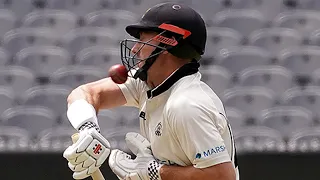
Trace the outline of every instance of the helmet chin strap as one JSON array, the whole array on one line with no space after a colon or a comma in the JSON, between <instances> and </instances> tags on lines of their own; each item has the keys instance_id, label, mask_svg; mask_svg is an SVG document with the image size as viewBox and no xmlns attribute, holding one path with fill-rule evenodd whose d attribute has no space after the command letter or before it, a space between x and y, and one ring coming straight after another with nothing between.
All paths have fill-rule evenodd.
<instances>
[{"instance_id":1,"label":"helmet chin strap","mask_svg":"<svg viewBox=\"0 0 320 180\"><path fill-rule=\"evenodd\" d=\"M138 69L136 73L134 74L134 78L136 79L138 78L142 80L142 81L146 81L148 76L147 72L148 70L153 64L161 53L162 50L163 52L163 49L159 48L155 48L155 49L151 54L145 61L145 63L142 67ZM163 44L161 43L158 45L160 46Z\"/></svg>"}]
</instances>

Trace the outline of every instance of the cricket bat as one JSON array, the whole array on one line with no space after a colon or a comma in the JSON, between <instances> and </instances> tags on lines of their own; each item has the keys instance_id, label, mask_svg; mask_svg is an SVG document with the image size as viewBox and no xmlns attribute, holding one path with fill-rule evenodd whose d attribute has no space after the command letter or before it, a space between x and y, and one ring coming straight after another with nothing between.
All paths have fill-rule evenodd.
<instances>
[{"instance_id":1,"label":"cricket bat","mask_svg":"<svg viewBox=\"0 0 320 180\"><path fill-rule=\"evenodd\" d=\"M99 169L95 171L91 176L93 180L105 180L105 179L100 170L101 169ZM79 136L79 135L80 134L76 133L71 136L72 140L73 144L74 143L78 140Z\"/></svg>"}]
</instances>

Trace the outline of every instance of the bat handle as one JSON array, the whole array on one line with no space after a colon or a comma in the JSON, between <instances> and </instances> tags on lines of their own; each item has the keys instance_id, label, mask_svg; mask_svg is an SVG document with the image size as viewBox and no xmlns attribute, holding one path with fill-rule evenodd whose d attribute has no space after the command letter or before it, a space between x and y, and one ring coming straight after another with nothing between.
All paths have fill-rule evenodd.
<instances>
[{"instance_id":1,"label":"bat handle","mask_svg":"<svg viewBox=\"0 0 320 180\"><path fill-rule=\"evenodd\" d=\"M105 179L100 170L101 169L99 169L95 171L91 176L93 180L105 180ZM79 140L79 135L80 134L76 133L71 136L72 140L73 143L77 142L78 138Z\"/></svg>"}]
</instances>

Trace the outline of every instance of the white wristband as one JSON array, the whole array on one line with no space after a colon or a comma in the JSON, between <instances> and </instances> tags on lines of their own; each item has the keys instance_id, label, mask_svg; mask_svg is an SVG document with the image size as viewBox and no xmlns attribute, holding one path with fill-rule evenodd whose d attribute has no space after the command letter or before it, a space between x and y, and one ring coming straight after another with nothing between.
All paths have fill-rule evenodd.
<instances>
[{"instance_id":1,"label":"white wristband","mask_svg":"<svg viewBox=\"0 0 320 180\"><path fill-rule=\"evenodd\" d=\"M70 122L75 129L78 130L82 129L82 126L87 126L89 125L91 127L97 126L94 128L98 128L97 130L99 131L99 127L95 109L94 108L94 107L85 100L84 99L78 100L77 100L72 103L68 108L67 112L67 116Z\"/></svg>"}]
</instances>

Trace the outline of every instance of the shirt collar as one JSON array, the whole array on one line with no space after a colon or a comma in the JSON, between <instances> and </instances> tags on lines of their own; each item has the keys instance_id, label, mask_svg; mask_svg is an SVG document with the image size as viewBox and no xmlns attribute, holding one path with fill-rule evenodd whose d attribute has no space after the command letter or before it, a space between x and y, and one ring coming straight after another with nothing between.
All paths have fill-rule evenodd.
<instances>
[{"instance_id":1,"label":"shirt collar","mask_svg":"<svg viewBox=\"0 0 320 180\"><path fill-rule=\"evenodd\" d=\"M198 62L194 61L191 62L186 64L181 67L170 75L165 81L155 88L147 91L147 95L148 99L155 97L166 91L175 83L180 79L184 77L198 72L199 70L197 69L201 66L200 65Z\"/></svg>"}]
</instances>

